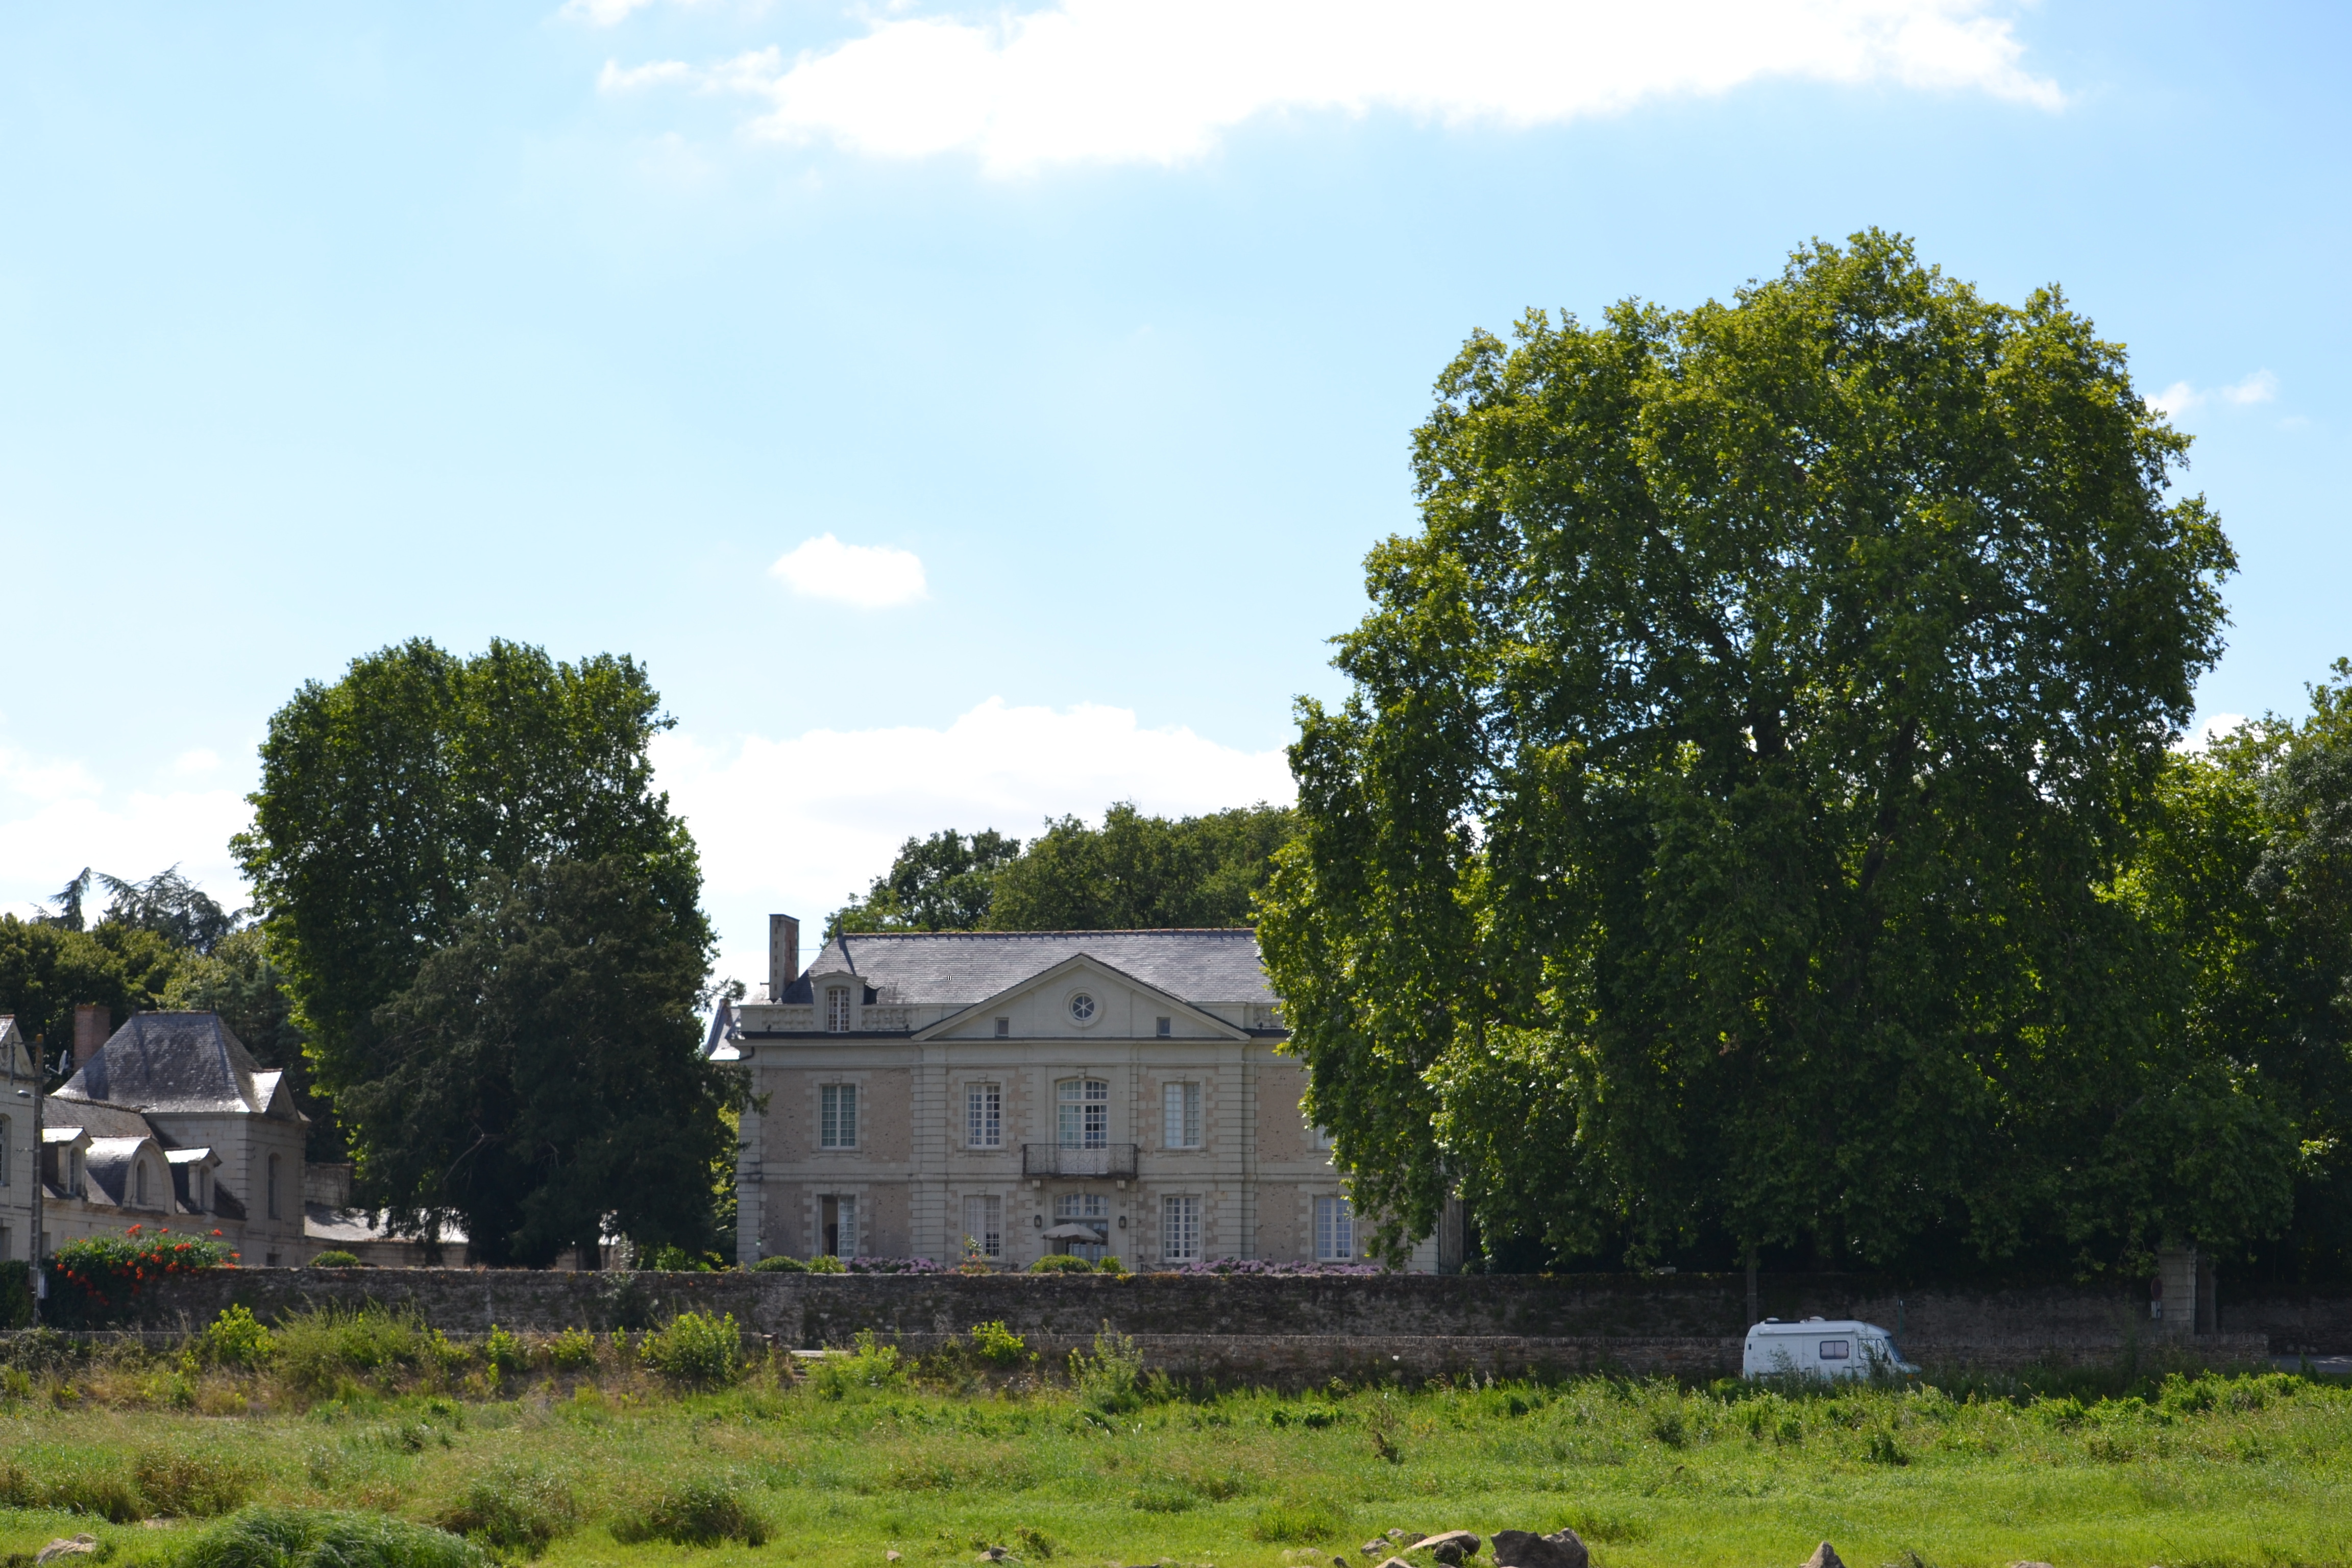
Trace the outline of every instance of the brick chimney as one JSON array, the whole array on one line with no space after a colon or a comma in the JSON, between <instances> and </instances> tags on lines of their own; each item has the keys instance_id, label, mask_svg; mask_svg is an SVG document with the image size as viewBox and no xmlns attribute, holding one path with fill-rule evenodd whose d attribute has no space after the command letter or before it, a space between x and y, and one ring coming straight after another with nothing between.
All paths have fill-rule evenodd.
<instances>
[{"instance_id":1,"label":"brick chimney","mask_svg":"<svg viewBox=\"0 0 2352 1568\"><path fill-rule=\"evenodd\" d=\"M771 959L768 999L772 1002L781 1001L785 988L797 979L799 971L799 922L796 917L783 914L771 914Z\"/></svg>"},{"instance_id":2,"label":"brick chimney","mask_svg":"<svg viewBox=\"0 0 2352 1568\"><path fill-rule=\"evenodd\" d=\"M78 1072L100 1051L112 1032L110 1010L103 1004L79 1004L74 1010L73 1050L74 1069Z\"/></svg>"}]
</instances>

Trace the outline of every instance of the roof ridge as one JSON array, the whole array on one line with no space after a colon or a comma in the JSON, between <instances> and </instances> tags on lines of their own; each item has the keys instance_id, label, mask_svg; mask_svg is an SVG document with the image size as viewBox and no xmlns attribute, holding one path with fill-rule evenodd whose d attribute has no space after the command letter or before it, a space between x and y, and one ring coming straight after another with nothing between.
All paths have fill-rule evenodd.
<instances>
[{"instance_id":1,"label":"roof ridge","mask_svg":"<svg viewBox=\"0 0 2352 1568\"><path fill-rule=\"evenodd\" d=\"M904 939L992 939L1127 935L1212 935L1234 937L1255 934L1255 927L1235 927L1084 928L1003 931L887 931L839 933L833 941L877 938Z\"/></svg>"}]
</instances>

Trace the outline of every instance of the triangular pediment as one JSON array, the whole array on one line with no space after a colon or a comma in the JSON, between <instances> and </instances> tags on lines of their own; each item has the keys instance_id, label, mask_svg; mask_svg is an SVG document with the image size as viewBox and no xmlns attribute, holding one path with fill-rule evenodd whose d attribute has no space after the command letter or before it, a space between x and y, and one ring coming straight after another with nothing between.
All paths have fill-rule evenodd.
<instances>
[{"instance_id":1,"label":"triangular pediment","mask_svg":"<svg viewBox=\"0 0 2352 1568\"><path fill-rule=\"evenodd\" d=\"M1250 1038L1246 1031L1092 956L1077 953L913 1034L915 1041L998 1038L1127 1040L1150 1038L1239 1041ZM1073 1007L1080 996L1092 1002L1093 1013L1082 1021ZM1169 1018L1172 1034L1157 1036L1156 1019ZM1008 1037L994 1034L998 1018L1011 1020Z\"/></svg>"}]
</instances>

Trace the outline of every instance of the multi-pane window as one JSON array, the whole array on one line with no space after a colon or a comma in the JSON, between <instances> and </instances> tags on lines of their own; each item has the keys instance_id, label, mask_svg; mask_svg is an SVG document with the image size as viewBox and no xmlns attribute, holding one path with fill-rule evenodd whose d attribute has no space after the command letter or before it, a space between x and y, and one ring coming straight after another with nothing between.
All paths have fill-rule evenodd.
<instances>
[{"instance_id":1,"label":"multi-pane window","mask_svg":"<svg viewBox=\"0 0 2352 1568\"><path fill-rule=\"evenodd\" d=\"M849 1032L851 1018L850 993L847 987L827 987L825 994L825 1026L827 1032L839 1034Z\"/></svg>"},{"instance_id":2,"label":"multi-pane window","mask_svg":"<svg viewBox=\"0 0 2352 1568\"><path fill-rule=\"evenodd\" d=\"M826 1255L845 1258L858 1256L857 1199L853 1195L826 1195L819 1199L820 1248Z\"/></svg>"},{"instance_id":3,"label":"multi-pane window","mask_svg":"<svg viewBox=\"0 0 2352 1568\"><path fill-rule=\"evenodd\" d=\"M1192 1149L1202 1146L1202 1086L1197 1082L1167 1083L1163 1089L1163 1145L1171 1149Z\"/></svg>"},{"instance_id":4,"label":"multi-pane window","mask_svg":"<svg viewBox=\"0 0 2352 1568\"><path fill-rule=\"evenodd\" d=\"M820 1088L820 1148L829 1150L855 1149L857 1144L857 1087L853 1084L829 1084Z\"/></svg>"},{"instance_id":5,"label":"multi-pane window","mask_svg":"<svg viewBox=\"0 0 2352 1568\"><path fill-rule=\"evenodd\" d=\"M1000 1259L1003 1255L1003 1201L1000 1196L966 1196L964 1203L965 1233L968 1243L978 1246L981 1256L990 1259Z\"/></svg>"},{"instance_id":6,"label":"multi-pane window","mask_svg":"<svg viewBox=\"0 0 2352 1568\"><path fill-rule=\"evenodd\" d=\"M1057 1086L1057 1141L1061 1147L1097 1149L1108 1146L1108 1085L1105 1080L1088 1079L1063 1080Z\"/></svg>"},{"instance_id":7,"label":"multi-pane window","mask_svg":"<svg viewBox=\"0 0 2352 1568\"><path fill-rule=\"evenodd\" d=\"M1193 1195L1170 1195L1161 1199L1162 1236L1161 1260L1172 1263L1186 1263L1198 1261L1200 1247L1200 1199Z\"/></svg>"},{"instance_id":8,"label":"multi-pane window","mask_svg":"<svg viewBox=\"0 0 2352 1568\"><path fill-rule=\"evenodd\" d=\"M1353 1217L1350 1200L1343 1196L1318 1197L1315 1203L1315 1220L1317 1257L1325 1261L1351 1261L1356 1256Z\"/></svg>"},{"instance_id":9,"label":"multi-pane window","mask_svg":"<svg viewBox=\"0 0 2352 1568\"><path fill-rule=\"evenodd\" d=\"M967 1089L967 1142L969 1147L979 1149L1001 1148L1003 1140L1002 1089L998 1083L969 1084Z\"/></svg>"},{"instance_id":10,"label":"multi-pane window","mask_svg":"<svg viewBox=\"0 0 2352 1568\"><path fill-rule=\"evenodd\" d=\"M1076 1223L1090 1228L1105 1239L1101 1241L1071 1241L1066 1244L1067 1252L1098 1263L1107 1255L1109 1221L1108 1198L1104 1194L1096 1193L1060 1194L1055 1199L1054 1213L1056 1225Z\"/></svg>"}]
</instances>

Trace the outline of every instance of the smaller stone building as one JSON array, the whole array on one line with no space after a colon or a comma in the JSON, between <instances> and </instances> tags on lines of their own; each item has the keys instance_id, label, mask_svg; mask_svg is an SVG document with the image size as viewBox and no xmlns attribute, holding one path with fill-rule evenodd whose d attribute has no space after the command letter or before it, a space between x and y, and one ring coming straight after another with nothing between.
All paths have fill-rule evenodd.
<instances>
[{"instance_id":1,"label":"smaller stone building","mask_svg":"<svg viewBox=\"0 0 2352 1568\"><path fill-rule=\"evenodd\" d=\"M45 1101L40 1154L43 1255L78 1238L120 1233L134 1224L206 1233L217 1231L256 1266L292 1265L306 1261L302 1169L307 1120L295 1107L282 1071L261 1068L215 1014L163 1011L135 1016L98 1044L94 1028L77 1026L75 1074Z\"/></svg>"}]
</instances>

